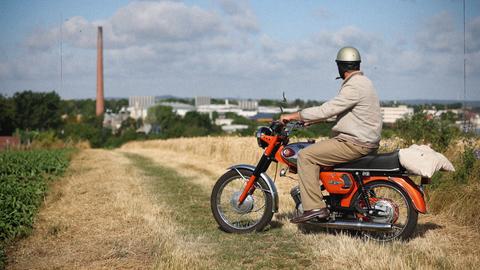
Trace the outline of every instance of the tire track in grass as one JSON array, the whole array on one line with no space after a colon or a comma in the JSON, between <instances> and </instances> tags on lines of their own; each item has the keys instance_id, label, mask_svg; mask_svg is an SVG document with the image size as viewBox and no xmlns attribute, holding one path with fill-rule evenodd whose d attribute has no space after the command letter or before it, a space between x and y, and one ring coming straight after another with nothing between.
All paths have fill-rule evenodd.
<instances>
[{"instance_id":1,"label":"tire track in grass","mask_svg":"<svg viewBox=\"0 0 480 270\"><path fill-rule=\"evenodd\" d=\"M146 176L150 178L153 193L156 194L157 199L169 205L173 211L173 219L183 227L178 230L183 234L190 236L194 239L208 242L205 246L215 249L215 257L205 258L212 261L212 266L219 268L291 268L303 268L312 266L311 255L308 249L303 246L297 241L294 233L282 230L282 223L275 223L264 232L238 235L225 233L219 229L211 214L210 205L210 194L205 193L200 186L194 183L191 179L179 175L175 170L159 165L149 158L134 153L123 153L126 157L130 159L133 165L144 172Z\"/></svg>"}]
</instances>

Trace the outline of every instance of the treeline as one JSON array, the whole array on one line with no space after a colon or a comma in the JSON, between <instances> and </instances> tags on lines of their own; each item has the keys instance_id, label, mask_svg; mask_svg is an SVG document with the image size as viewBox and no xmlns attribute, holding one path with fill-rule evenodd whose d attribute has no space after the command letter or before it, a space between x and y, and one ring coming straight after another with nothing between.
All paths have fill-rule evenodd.
<instances>
[{"instance_id":1,"label":"treeline","mask_svg":"<svg viewBox=\"0 0 480 270\"><path fill-rule=\"evenodd\" d=\"M35 130L42 131L61 128L66 123L77 120L80 116L84 121L89 122L95 121L95 100L91 99L71 100L62 100L56 92L40 92L24 91L15 93L12 97L6 97L0 94L0 135L5 136L11 136L17 129L24 130ZM105 108L113 111L117 111L121 108L128 105L128 100L124 99L116 100L105 100Z\"/></svg>"},{"instance_id":2,"label":"treeline","mask_svg":"<svg viewBox=\"0 0 480 270\"><path fill-rule=\"evenodd\" d=\"M0 135L9 136L15 133L20 137L22 142L42 141L45 146L54 145L56 141L71 142L88 141L91 147L105 147L110 148L117 147L128 141L135 140L160 139L214 135L224 135L222 128L214 124L214 120L220 116L214 112L211 116L192 111L182 117L176 114L170 106L155 106L150 108L145 123L141 119L137 120L128 117L122 122L119 129L113 130L103 125L103 117L95 116L95 100L91 99L73 100L62 100L56 92L40 92L24 91L16 93L11 97L0 96ZM402 138L408 142L432 143L436 149L443 150L449 145L451 141L463 135L454 123L459 117L451 113L444 114L439 118L428 118L419 107L413 117L398 121L394 126L384 127L382 138L388 138L394 136ZM329 136L334 123L322 123L297 131L294 135L300 137L314 138L321 136ZM243 136L251 136L261 124L257 122L232 113L226 113L224 117L233 119L233 124L245 125L249 128L234 133ZM110 99L105 101L105 109L116 113L123 107L127 107L129 102L125 99ZM301 108L322 105L317 101L303 101L298 99L289 103L288 107L297 106ZM259 105L266 106L286 106L279 101L263 99L259 101ZM152 131L147 134L136 131L146 124L150 125ZM177 100L173 98L169 101L194 102L190 99ZM273 118L278 119L279 114Z\"/></svg>"},{"instance_id":3,"label":"treeline","mask_svg":"<svg viewBox=\"0 0 480 270\"><path fill-rule=\"evenodd\" d=\"M91 99L71 100L62 100L56 92L40 92L25 91L16 93L11 97L0 96L0 136L10 136L14 134L20 137L23 144L28 144L36 141L45 146L57 145L61 142L73 142L88 141L91 147L97 148L101 147L114 148L128 141L150 139L215 135L223 134L221 128L213 124L208 115L195 112L189 112L183 117L178 116L171 107L155 106L149 109L147 121L152 127L152 132L147 134L136 131L145 124L141 119L137 120L129 118L121 122L120 128L114 132L109 126L104 127L103 116L97 117L95 113L95 100ZM128 99L107 99L105 103L105 110L118 113L121 109L128 106Z\"/></svg>"},{"instance_id":4,"label":"treeline","mask_svg":"<svg viewBox=\"0 0 480 270\"><path fill-rule=\"evenodd\" d=\"M129 121L122 124L122 128L125 124L124 131L120 134L112 134L111 130L103 128L103 117L97 117L95 114L95 100L91 99L75 100L62 100L56 92L42 92L24 91L15 93L12 97L6 97L0 94L0 136L8 136L15 135L20 137L22 144L29 144L34 141L39 142L45 146L60 145L60 142L69 142L88 141L92 147L114 147L119 145L128 135L132 140L136 138L135 134L136 124ZM118 99L116 100L105 100L105 109L117 111L124 106L128 105L127 99Z\"/></svg>"}]
</instances>

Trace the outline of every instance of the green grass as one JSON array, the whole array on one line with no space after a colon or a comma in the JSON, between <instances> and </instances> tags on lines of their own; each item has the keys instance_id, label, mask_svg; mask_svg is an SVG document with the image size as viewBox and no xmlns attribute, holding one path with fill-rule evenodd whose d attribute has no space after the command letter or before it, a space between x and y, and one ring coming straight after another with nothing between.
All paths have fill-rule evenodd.
<instances>
[{"instance_id":1,"label":"green grass","mask_svg":"<svg viewBox=\"0 0 480 270\"><path fill-rule=\"evenodd\" d=\"M213 264L220 268L255 268L306 268L314 263L309 259L307 248L303 247L301 243L297 242L293 233L281 229L281 224L267 228L264 232L238 235L226 233L220 230L212 215L210 208L210 194L206 194L201 187L171 169L158 165L150 159L136 154L125 154L137 168L141 169L151 180L152 190L158 200L170 206L173 211L173 218L177 224L181 224L180 232L194 239L200 238L205 239L206 248L212 248L215 254L213 258L202 258L208 260L214 260Z\"/></svg>"}]
</instances>

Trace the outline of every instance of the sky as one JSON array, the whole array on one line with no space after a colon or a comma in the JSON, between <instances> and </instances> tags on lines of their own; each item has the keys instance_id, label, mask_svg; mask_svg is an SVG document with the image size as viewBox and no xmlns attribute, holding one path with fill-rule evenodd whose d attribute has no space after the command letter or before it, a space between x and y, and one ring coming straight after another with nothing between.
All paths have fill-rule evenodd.
<instances>
[{"instance_id":1,"label":"sky","mask_svg":"<svg viewBox=\"0 0 480 270\"><path fill-rule=\"evenodd\" d=\"M180 97L209 96L216 98L267 98L280 99L284 91L288 99L328 100L336 95L341 85L335 61L336 54L341 47L353 46L359 49L362 59L361 69L373 82L381 100L434 99L464 100L464 57L466 65L466 100L480 100L480 0L465 0L465 26L466 54L464 54L463 0L342 0L280 1L268 0L246 1L230 0L140 1L116 0L1 0L0 7L0 94L10 96L19 91L56 91L63 98L94 98L96 91L96 52L97 26L103 26L105 97L122 97L146 95L172 95Z\"/></svg>"}]
</instances>

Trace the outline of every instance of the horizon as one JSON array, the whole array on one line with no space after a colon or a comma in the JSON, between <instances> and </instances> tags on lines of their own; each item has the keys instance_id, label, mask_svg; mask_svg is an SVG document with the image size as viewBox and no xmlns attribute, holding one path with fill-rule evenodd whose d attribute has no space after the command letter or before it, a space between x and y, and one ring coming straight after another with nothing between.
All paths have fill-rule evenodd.
<instances>
[{"instance_id":1,"label":"horizon","mask_svg":"<svg viewBox=\"0 0 480 270\"><path fill-rule=\"evenodd\" d=\"M463 103L463 100L448 99L420 98L414 98L408 99L380 99L380 102L427 102L423 104L431 104L437 102L446 104ZM207 96L212 99L219 100L256 100L258 101L262 99L275 101L282 100L282 98L251 98L247 97L243 98L235 97L219 97ZM196 96L178 96L172 95L166 94L168 95L143 95L146 96L152 96L156 98L163 99L192 99L194 100ZM104 96L104 100L127 99L136 95L131 96ZM62 100L77 100L88 99L95 100L95 97L87 97L69 98L65 98L59 95ZM48 92L54 92L60 94L56 90L46 91L34 91L29 89L27 90L18 91L15 93L19 93L24 91L41 92L47 93ZM299 98L300 100L305 101L310 101L308 100L316 101L325 102L330 99L305 99ZM467 104L476 103L480 103L480 99L476 100L466 100L465 103ZM8 98L12 98L14 93L3 95ZM287 102L292 102L296 99L288 99L287 97Z\"/></svg>"},{"instance_id":2,"label":"horizon","mask_svg":"<svg viewBox=\"0 0 480 270\"><path fill-rule=\"evenodd\" d=\"M396 99L398 100L390 99L380 99L380 102L432 102L423 104L431 104L436 102L448 104L463 103L463 100L441 99ZM283 99L281 98L260 98L256 99L252 98L245 98L223 97L213 97L209 97L216 100L254 100L258 101L262 99L278 101ZM171 99L195 99L195 96L184 96L162 95L152 95L156 98L165 99L173 98ZM116 99L128 99L130 97L121 97L105 96L105 100ZM303 99L299 98L303 101L308 101L308 100L324 102L328 101L328 99ZM467 104L476 103L480 103L480 99L476 100L466 100L465 103ZM93 98L81 98L63 99L66 100L90 99L95 100L94 96ZM287 102L292 102L296 99L288 99L287 97Z\"/></svg>"},{"instance_id":3,"label":"horizon","mask_svg":"<svg viewBox=\"0 0 480 270\"><path fill-rule=\"evenodd\" d=\"M0 2L0 34L4 37L0 42L0 94L9 95L27 89L37 92L55 91L64 99L96 98L96 27L102 24L104 36L105 97L145 95L210 96L214 98L228 96L238 99L277 99L285 91L290 99L330 100L338 91L341 81L335 81L337 70L334 60L339 47L351 45L358 48L362 56L362 69L376 87L380 100L412 100L433 99L463 102L463 1L420 1L396 0L388 2L371 0L359 4L354 1L305 1L300 4L291 2L214 0L156 1L71 1L8 0ZM480 4L473 0L466 0L466 100L480 100ZM64 76L60 81L60 65Z\"/></svg>"}]
</instances>

